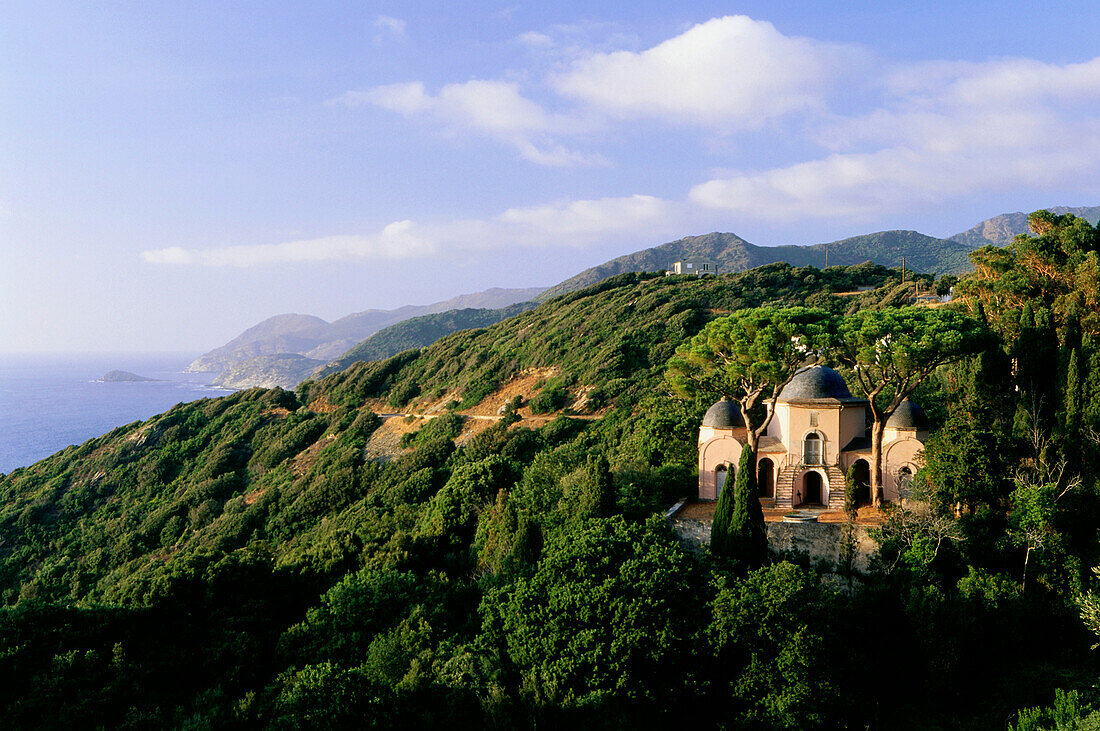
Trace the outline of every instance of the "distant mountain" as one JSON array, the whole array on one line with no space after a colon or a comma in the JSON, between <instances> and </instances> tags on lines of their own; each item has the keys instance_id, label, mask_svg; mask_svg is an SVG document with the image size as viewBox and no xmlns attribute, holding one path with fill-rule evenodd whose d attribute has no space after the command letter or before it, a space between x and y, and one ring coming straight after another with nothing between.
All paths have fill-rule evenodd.
<instances>
[{"instance_id":1,"label":"distant mountain","mask_svg":"<svg viewBox=\"0 0 1100 731\"><path fill-rule=\"evenodd\" d=\"M279 353L303 353L317 347L323 340L330 325L324 320L315 316L296 314L282 314L267 319L248 329L225 345L204 354L190 364L187 370L194 372L222 372L236 364L258 356Z\"/></svg>"},{"instance_id":2,"label":"distant mountain","mask_svg":"<svg viewBox=\"0 0 1100 731\"><path fill-rule=\"evenodd\" d=\"M313 359L297 354L274 354L259 356L237 363L216 378L212 385L236 389L253 387L272 388L277 387L290 388L306 379L312 371L323 365L323 361Z\"/></svg>"},{"instance_id":3,"label":"distant mountain","mask_svg":"<svg viewBox=\"0 0 1100 731\"><path fill-rule=\"evenodd\" d=\"M1013 241L1016 235L1030 232L1027 223L1027 214L1019 212L998 215L982 222L964 232L955 235L949 238L973 248L991 244L997 246L1005 246ZM1087 220L1094 226L1100 221L1100 206L1082 207L1071 207L1060 206L1047 209L1060 216L1069 213Z\"/></svg>"},{"instance_id":4,"label":"distant mountain","mask_svg":"<svg viewBox=\"0 0 1100 731\"><path fill-rule=\"evenodd\" d=\"M1026 214L1014 213L994 217L946 240L911 231L883 231L816 245L757 246L730 232L687 237L617 258L588 269L548 289L493 289L423 306L406 306L393 310L365 310L329 323L314 316L289 314L273 317L245 331L231 342L204 355L191 364L189 370L222 372L216 383L236 387L281 385L289 388L309 376L327 375L358 361L379 360L411 348L424 347L457 330L488 326L527 308L509 309L512 304L534 300L540 302L583 288L622 273L663 271L680 259L714 263L720 273L739 272L779 261L796 266L855 265L866 261L933 274L959 274L970 269L968 251L988 243L1007 245L1016 234L1027 231ZM1100 207L1054 207L1055 214L1073 213L1095 224L1100 217Z\"/></svg>"},{"instance_id":5,"label":"distant mountain","mask_svg":"<svg viewBox=\"0 0 1100 731\"><path fill-rule=\"evenodd\" d=\"M266 385L260 382L262 373L271 373L271 361L256 361L251 367L244 364L261 356L295 354L317 362L308 371L340 356L372 334L388 326L416 316L466 308L494 309L529 300L541 292L543 288L508 289L494 288L478 293L463 295L428 305L406 306L393 310L368 310L348 315L331 323L311 315L285 314L272 317L248 329L228 343L204 354L189 365L188 371L226 373L233 370L233 383L244 384L237 387ZM255 383L248 381L248 367L257 368ZM284 359L283 366L289 366L292 360Z\"/></svg>"},{"instance_id":6,"label":"distant mountain","mask_svg":"<svg viewBox=\"0 0 1100 731\"><path fill-rule=\"evenodd\" d=\"M445 336L458 331L489 326L537 306L532 302L524 302L497 309L459 309L411 318L376 332L337 359L312 373L312 377L319 378L345 369L354 362L383 360L406 350L428 346Z\"/></svg>"},{"instance_id":7,"label":"distant mountain","mask_svg":"<svg viewBox=\"0 0 1100 731\"><path fill-rule=\"evenodd\" d=\"M688 237L621 257L589 269L545 291L535 299L542 301L580 289L618 274L635 271L658 271L666 269L675 261L696 259L716 264L720 273L736 272L775 262L785 262L795 266L825 267L827 249L829 265L851 265L870 260L888 267L900 267L904 256L906 266L919 271L937 274L960 273L970 266L966 255L970 248L958 242L935 238L913 231L885 231L813 246L756 246L731 233L717 233Z\"/></svg>"}]
</instances>

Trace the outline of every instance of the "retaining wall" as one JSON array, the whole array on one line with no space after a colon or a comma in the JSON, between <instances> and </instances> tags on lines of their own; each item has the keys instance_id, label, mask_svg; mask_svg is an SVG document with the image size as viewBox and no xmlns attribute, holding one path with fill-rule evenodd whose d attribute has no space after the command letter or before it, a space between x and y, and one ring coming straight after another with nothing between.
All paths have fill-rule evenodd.
<instances>
[{"instance_id":1,"label":"retaining wall","mask_svg":"<svg viewBox=\"0 0 1100 731\"><path fill-rule=\"evenodd\" d=\"M800 523L768 522L766 525L770 549L779 553L794 551L807 554L811 559L827 562L835 567L840 564L842 546L847 525L840 523ZM706 550L710 543L711 521L672 518L673 528L686 548L696 551ZM856 525L854 529L855 555L853 565L857 571L866 572L877 545L870 536L868 527Z\"/></svg>"}]
</instances>

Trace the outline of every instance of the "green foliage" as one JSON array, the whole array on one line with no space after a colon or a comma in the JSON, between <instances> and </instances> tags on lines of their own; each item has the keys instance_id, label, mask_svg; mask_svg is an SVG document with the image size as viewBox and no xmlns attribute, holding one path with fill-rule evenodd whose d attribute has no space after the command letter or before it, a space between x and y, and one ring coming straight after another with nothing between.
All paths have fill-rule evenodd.
<instances>
[{"instance_id":1,"label":"green foliage","mask_svg":"<svg viewBox=\"0 0 1100 731\"><path fill-rule=\"evenodd\" d=\"M422 445L441 440L453 440L461 432L463 425L463 418L453 413L446 413L441 416L428 420L424 426L419 430L402 435L400 442L401 446L406 448L418 445Z\"/></svg>"},{"instance_id":2,"label":"green foliage","mask_svg":"<svg viewBox=\"0 0 1100 731\"><path fill-rule=\"evenodd\" d=\"M760 568L768 559L768 542L763 513L758 495L755 453L747 445L742 451L733 488L734 502L730 518L727 554L737 559L750 569Z\"/></svg>"},{"instance_id":3,"label":"green foliage","mask_svg":"<svg viewBox=\"0 0 1100 731\"><path fill-rule=\"evenodd\" d=\"M587 459L582 489L579 496L579 514L593 516L609 516L615 513L616 505L613 481L609 463L603 454L590 454Z\"/></svg>"},{"instance_id":4,"label":"green foliage","mask_svg":"<svg viewBox=\"0 0 1100 731\"><path fill-rule=\"evenodd\" d=\"M448 481L430 500L418 523L418 533L431 538L446 538L454 544L467 546L472 538L478 515L487 503L495 499L496 493L514 480L514 474L508 462L501 457L490 457L480 462L465 464L456 468Z\"/></svg>"},{"instance_id":5,"label":"green foliage","mask_svg":"<svg viewBox=\"0 0 1100 731\"><path fill-rule=\"evenodd\" d=\"M722 273L768 270L780 266L808 269L825 266L826 260L833 265L823 271L817 286L839 292L853 290L854 286L843 287L834 279L824 276L838 270L884 270L884 265L897 268L905 257L910 277L913 270L939 273L948 272L960 274L971 269L966 257L970 246L950 240L937 239L913 231L886 231L810 246L753 246L733 234L717 233L691 237L624 256L585 271L540 294L536 299L542 301L595 284L606 278L628 271L635 272L664 271L672 261L712 261ZM687 276L676 276L683 281Z\"/></svg>"},{"instance_id":6,"label":"green foliage","mask_svg":"<svg viewBox=\"0 0 1100 731\"><path fill-rule=\"evenodd\" d=\"M533 574L486 596L481 607L487 635L515 667L520 693L538 708L562 707L628 714L631 718L671 708L666 704L685 688L688 678L682 658L694 628L688 612L692 596L686 579L692 572L691 564L662 520L656 518L640 525L613 518L583 520L550 539Z\"/></svg>"},{"instance_id":7,"label":"green foliage","mask_svg":"<svg viewBox=\"0 0 1100 731\"><path fill-rule=\"evenodd\" d=\"M734 559L743 567L749 569L758 568L766 562L768 553L767 536L755 478L755 457L751 447L745 446L742 451L732 486L727 476L727 484L719 496L712 523L710 549L714 556Z\"/></svg>"},{"instance_id":8,"label":"green foliage","mask_svg":"<svg viewBox=\"0 0 1100 731\"><path fill-rule=\"evenodd\" d=\"M978 352L990 343L989 335L981 322L954 310L911 307L890 309L862 310L841 320L838 357L847 365L860 367L855 371L858 385L867 396L876 396L887 383L896 388L895 399L900 402L921 380L939 366Z\"/></svg>"},{"instance_id":9,"label":"green foliage","mask_svg":"<svg viewBox=\"0 0 1100 731\"><path fill-rule=\"evenodd\" d=\"M528 404L533 414L540 414L557 411L563 408L570 400L568 392L558 383L551 382L543 386L536 395L531 397Z\"/></svg>"},{"instance_id":10,"label":"green foliage","mask_svg":"<svg viewBox=\"0 0 1100 731\"><path fill-rule=\"evenodd\" d=\"M728 484L730 480L727 476L725 485L719 495L712 521L710 539L710 552L717 557L734 558L739 539L734 535L733 520L736 501L736 490Z\"/></svg>"},{"instance_id":11,"label":"green foliage","mask_svg":"<svg viewBox=\"0 0 1100 731\"><path fill-rule=\"evenodd\" d=\"M871 474L872 499L877 506L882 500L882 442L886 423L897 408L928 376L941 366L994 346L995 341L983 322L954 310L911 307L862 310L840 320L836 354L838 360L851 368L858 388L868 400L872 419L871 436L872 447Z\"/></svg>"},{"instance_id":12,"label":"green foliage","mask_svg":"<svg viewBox=\"0 0 1100 731\"><path fill-rule=\"evenodd\" d=\"M844 511L850 520L854 520L858 510L858 498L859 486L857 482L856 466L852 465L845 473L845 482Z\"/></svg>"},{"instance_id":13,"label":"green foliage","mask_svg":"<svg viewBox=\"0 0 1100 731\"><path fill-rule=\"evenodd\" d=\"M483 328L514 316L534 307L534 303L520 303L497 309L479 309L471 308L452 310L411 318L377 331L345 353L324 371L324 375L346 369L353 363L364 361L379 361L396 355L401 352L428 346L445 336L459 331L476 328Z\"/></svg>"},{"instance_id":14,"label":"green foliage","mask_svg":"<svg viewBox=\"0 0 1100 731\"><path fill-rule=\"evenodd\" d=\"M987 246L972 252L971 258L976 268L975 276L961 282L961 294L979 299L984 305L994 327L1007 336L1013 333L1024 307L1048 309L1058 322L1065 322L1071 311L1079 312L1081 331L1093 335L1100 334L1100 267L1100 229L1071 214L1056 216L1046 211L1037 211L1029 215L1028 222L1036 236L1021 235L1007 248Z\"/></svg>"},{"instance_id":15,"label":"green foliage","mask_svg":"<svg viewBox=\"0 0 1100 731\"><path fill-rule=\"evenodd\" d=\"M695 488L698 423L711 397L674 400L665 395L665 365L678 349L727 313L813 304L821 320L917 322L904 307L862 316L899 292L900 273L869 265L824 269L779 265L703 280L633 274L613 278L482 329L453 333L433 345L304 384L299 393L256 389L176 407L0 478L0 714L11 727L406 727L656 726L684 723L735 728L979 728L1008 719L1054 728L1054 710L1017 711L1049 704L1055 689L1094 686L1092 618L1083 567L1099 564L1100 489L1088 466L1100 457L1088 435L1100 429L1100 358L1081 281L1028 297L1026 317L975 308L974 321L990 321L1001 340L927 376L916 393L935 425L910 503L888 511L875 571L845 583L780 561L756 570L684 551L660 513ZM587 394L599 418L559 417L537 429L509 414L473 437L460 436L464 416L449 412L425 423L393 460L368 461L366 446L383 419L362 406L393 402L414 411L421 393L436 401L457 392L466 407L528 368L558 369L544 390ZM735 555L762 555L751 452L723 493L727 538L747 541ZM971 321L936 315L902 335L915 338L920 327L971 330ZM1080 695L1075 716L1089 719L1093 698ZM930 335L928 350L951 345L948 332ZM881 390L884 403L906 386Z\"/></svg>"},{"instance_id":16,"label":"green foliage","mask_svg":"<svg viewBox=\"0 0 1100 731\"><path fill-rule=\"evenodd\" d=\"M828 271L775 264L735 275L688 280L633 273L613 277L587 289L565 295L495 325L450 334L421 351L408 351L385 361L355 363L345 371L310 384L303 397L309 402L323 390L333 403L351 406L388 394L392 403L403 406L417 394L440 389L462 393L462 409L473 406L510 378L531 367L560 369L560 384L594 386L596 395L606 401L650 394L661 381L665 365L679 344L693 335L718 312L767 305L777 307L801 304L809 297L824 293L820 305L839 313L856 303L877 301L881 293L874 288L858 299L835 297L829 292L846 292L867 284L876 287L898 279L897 273L874 265L831 267Z\"/></svg>"},{"instance_id":17,"label":"green foliage","mask_svg":"<svg viewBox=\"0 0 1100 731\"><path fill-rule=\"evenodd\" d=\"M831 602L818 585L813 575L791 564L782 563L752 571L742 581L731 581L719 576L717 591L711 602L711 620L706 629L706 637L715 654L714 698L723 716L739 727L795 728L826 728L836 725L840 691L826 664L826 635Z\"/></svg>"},{"instance_id":18,"label":"green foliage","mask_svg":"<svg viewBox=\"0 0 1100 731\"><path fill-rule=\"evenodd\" d=\"M683 393L696 390L741 401L744 411L749 411L761 397L776 395L781 388L807 360L813 360L828 344L833 323L827 312L806 308L757 308L738 311L708 324L697 336L680 348L669 366L669 377L673 386Z\"/></svg>"},{"instance_id":19,"label":"green foliage","mask_svg":"<svg viewBox=\"0 0 1100 731\"><path fill-rule=\"evenodd\" d=\"M1093 710L1083 705L1077 691L1065 691L1059 688L1055 692L1054 705L1048 708L1027 708L1019 711L1015 724L1010 723L1008 727L1010 731L1095 731L1100 728L1100 710Z\"/></svg>"}]
</instances>

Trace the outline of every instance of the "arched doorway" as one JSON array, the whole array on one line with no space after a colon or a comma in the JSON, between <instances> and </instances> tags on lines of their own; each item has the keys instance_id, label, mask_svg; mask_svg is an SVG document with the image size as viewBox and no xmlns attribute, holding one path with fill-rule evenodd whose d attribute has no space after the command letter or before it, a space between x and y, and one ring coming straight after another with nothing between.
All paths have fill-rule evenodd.
<instances>
[{"instance_id":1,"label":"arched doorway","mask_svg":"<svg viewBox=\"0 0 1100 731\"><path fill-rule=\"evenodd\" d=\"M824 463L824 455L823 442L820 435L815 432L809 432L804 438L803 459L803 463L809 465L820 465Z\"/></svg>"},{"instance_id":2,"label":"arched doorway","mask_svg":"<svg viewBox=\"0 0 1100 731\"><path fill-rule=\"evenodd\" d=\"M796 490L794 502L794 507L813 506L819 506L823 504L823 484L821 475L817 472L812 470L805 473L802 478L800 487Z\"/></svg>"},{"instance_id":3,"label":"arched doorway","mask_svg":"<svg viewBox=\"0 0 1100 731\"><path fill-rule=\"evenodd\" d=\"M857 505L865 505L871 503L870 483L870 470L869 463L864 459L859 459L853 464L855 489L855 497Z\"/></svg>"},{"instance_id":4,"label":"arched doorway","mask_svg":"<svg viewBox=\"0 0 1100 731\"><path fill-rule=\"evenodd\" d=\"M758 493L760 497L769 498L774 498L774 464L770 458L761 458L758 463Z\"/></svg>"},{"instance_id":5,"label":"arched doorway","mask_svg":"<svg viewBox=\"0 0 1100 731\"><path fill-rule=\"evenodd\" d=\"M715 484L716 488L715 497L720 497L723 488L728 476L728 470L726 465L722 464L715 469Z\"/></svg>"}]
</instances>

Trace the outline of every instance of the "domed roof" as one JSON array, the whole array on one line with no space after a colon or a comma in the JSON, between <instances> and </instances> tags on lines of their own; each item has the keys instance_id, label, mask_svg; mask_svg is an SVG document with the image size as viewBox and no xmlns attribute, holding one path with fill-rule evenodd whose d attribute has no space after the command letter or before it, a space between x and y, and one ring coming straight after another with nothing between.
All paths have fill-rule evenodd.
<instances>
[{"instance_id":1,"label":"domed roof","mask_svg":"<svg viewBox=\"0 0 1100 731\"><path fill-rule=\"evenodd\" d=\"M924 430L928 429L928 420L920 406L906 398L897 408L886 423L886 428L899 429L909 429Z\"/></svg>"},{"instance_id":2,"label":"domed roof","mask_svg":"<svg viewBox=\"0 0 1100 731\"><path fill-rule=\"evenodd\" d=\"M744 422L740 412L739 405L726 398L724 398L711 406L706 413L701 426L725 429L739 428L744 426Z\"/></svg>"},{"instance_id":3,"label":"domed roof","mask_svg":"<svg viewBox=\"0 0 1100 731\"><path fill-rule=\"evenodd\" d=\"M802 369L795 376L784 388L780 394L777 402L786 403L800 401L827 399L842 400L849 401L854 400L842 376L835 370L826 366L816 365Z\"/></svg>"}]
</instances>

